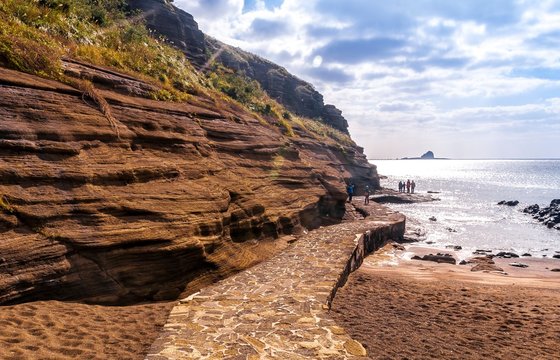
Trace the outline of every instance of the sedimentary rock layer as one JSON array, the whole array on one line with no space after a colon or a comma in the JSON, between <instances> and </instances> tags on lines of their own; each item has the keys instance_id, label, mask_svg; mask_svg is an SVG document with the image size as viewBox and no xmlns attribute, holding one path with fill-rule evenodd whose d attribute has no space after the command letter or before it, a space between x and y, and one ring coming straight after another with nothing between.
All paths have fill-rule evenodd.
<instances>
[{"instance_id":1,"label":"sedimentary rock layer","mask_svg":"<svg viewBox=\"0 0 560 360\"><path fill-rule=\"evenodd\" d=\"M91 79L109 105L115 122L109 121L96 103L76 89L60 83L0 68L0 304L39 299L80 300L101 303L121 303L172 298L256 263L278 250L281 245L275 240L281 235L320 225L323 219L340 219L344 212L344 180L351 178L379 185L375 168L370 166L359 148L325 144L296 127L294 137L284 136L279 128L257 119L234 104L205 97L194 97L186 103L158 102L141 97L151 86L136 79L100 68L69 62L65 64L68 74L78 73Z\"/></svg>"}]
</instances>

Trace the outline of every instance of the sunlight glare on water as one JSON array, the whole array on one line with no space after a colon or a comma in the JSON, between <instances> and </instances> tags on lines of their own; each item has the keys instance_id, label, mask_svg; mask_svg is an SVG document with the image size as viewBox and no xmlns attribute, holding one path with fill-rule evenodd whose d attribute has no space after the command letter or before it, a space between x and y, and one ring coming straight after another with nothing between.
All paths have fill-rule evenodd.
<instances>
[{"instance_id":1,"label":"sunlight glare on water","mask_svg":"<svg viewBox=\"0 0 560 360\"><path fill-rule=\"evenodd\" d=\"M417 183L416 192L424 194L428 191L439 192L435 194L441 201L419 204L389 206L422 222L428 230L428 241L443 246L448 244L459 245L469 249L482 248L523 252L528 252L538 255L550 255L560 250L560 231L547 228L521 212L524 207L535 203L541 206L548 206L551 200L560 198L560 160L372 160L371 163L377 165L379 174L388 177L382 181L382 186L396 190L399 181L413 180ZM502 200L520 200L518 207L497 206L497 202ZM431 216L437 217L437 222L427 221Z\"/></svg>"}]
</instances>

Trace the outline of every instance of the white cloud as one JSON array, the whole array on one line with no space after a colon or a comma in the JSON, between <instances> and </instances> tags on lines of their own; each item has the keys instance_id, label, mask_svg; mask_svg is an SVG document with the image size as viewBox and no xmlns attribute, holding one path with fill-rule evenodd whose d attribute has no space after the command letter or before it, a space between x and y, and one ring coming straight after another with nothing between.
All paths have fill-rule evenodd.
<instances>
[{"instance_id":1,"label":"white cloud","mask_svg":"<svg viewBox=\"0 0 560 360\"><path fill-rule=\"evenodd\" d=\"M280 7L268 8L263 0L257 0L255 10L243 13L243 0L176 0L176 4L194 15L202 30L221 40L278 62L299 77L312 82L325 98L325 102L335 104L349 121L351 133L370 157L397 157L422 153L429 144L439 144L439 155L469 157L468 152L488 152L487 157L506 155L503 151L518 152L505 140L522 139L521 134L528 134L526 148L532 148L534 156L560 156L560 147L539 146L539 134L544 139L559 135L560 89L560 17L558 1L504 0L497 4L480 1L464 2L459 5L431 3L429 7L422 7L412 0L408 12L396 11L393 4L350 0L340 3L330 0L285 0ZM363 61L333 62L318 51L326 46L343 40L357 46L349 55L372 54ZM387 53L358 48L375 42L359 41L377 38L399 39ZM467 146L482 140L485 146ZM283 31L272 31L276 25ZM351 14L347 9L359 9ZM484 11L474 7L485 6ZM337 59L353 58L337 56Z\"/></svg>"}]
</instances>

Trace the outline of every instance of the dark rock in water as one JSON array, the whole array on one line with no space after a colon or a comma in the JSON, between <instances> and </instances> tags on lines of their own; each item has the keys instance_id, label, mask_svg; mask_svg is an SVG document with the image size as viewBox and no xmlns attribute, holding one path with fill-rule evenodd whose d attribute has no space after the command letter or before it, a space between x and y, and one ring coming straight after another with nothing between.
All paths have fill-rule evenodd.
<instances>
[{"instance_id":1,"label":"dark rock in water","mask_svg":"<svg viewBox=\"0 0 560 360\"><path fill-rule=\"evenodd\" d=\"M449 232L455 233L458 231L450 227L446 227L446 230Z\"/></svg>"},{"instance_id":2,"label":"dark rock in water","mask_svg":"<svg viewBox=\"0 0 560 360\"><path fill-rule=\"evenodd\" d=\"M531 214L535 214L539 212L540 208L538 204L536 204L528 206L522 210L525 213Z\"/></svg>"},{"instance_id":3,"label":"dark rock in water","mask_svg":"<svg viewBox=\"0 0 560 360\"><path fill-rule=\"evenodd\" d=\"M550 270L553 272L560 272L560 268L555 268Z\"/></svg>"},{"instance_id":4,"label":"dark rock in water","mask_svg":"<svg viewBox=\"0 0 560 360\"><path fill-rule=\"evenodd\" d=\"M560 254L556 254L552 256L552 257L556 259L560 259Z\"/></svg>"},{"instance_id":5,"label":"dark rock in water","mask_svg":"<svg viewBox=\"0 0 560 360\"><path fill-rule=\"evenodd\" d=\"M435 221L433 222L437 221L437 218L433 216L428 219L431 221Z\"/></svg>"},{"instance_id":6,"label":"dark rock in water","mask_svg":"<svg viewBox=\"0 0 560 360\"><path fill-rule=\"evenodd\" d=\"M465 260L461 260L459 263L459 265L466 265L469 263Z\"/></svg>"},{"instance_id":7,"label":"dark rock in water","mask_svg":"<svg viewBox=\"0 0 560 360\"><path fill-rule=\"evenodd\" d=\"M428 194L438 194L442 192L436 191L427 191Z\"/></svg>"},{"instance_id":8,"label":"dark rock in water","mask_svg":"<svg viewBox=\"0 0 560 360\"><path fill-rule=\"evenodd\" d=\"M458 250L462 250L462 247L458 245L447 245L446 248L448 249L452 249L458 251Z\"/></svg>"},{"instance_id":9,"label":"dark rock in water","mask_svg":"<svg viewBox=\"0 0 560 360\"><path fill-rule=\"evenodd\" d=\"M527 264L515 262L513 263L509 263L509 265L514 267L525 268L530 267Z\"/></svg>"},{"instance_id":10,"label":"dark rock in water","mask_svg":"<svg viewBox=\"0 0 560 360\"><path fill-rule=\"evenodd\" d=\"M524 257L531 257L533 256L529 253L525 253L520 256Z\"/></svg>"},{"instance_id":11,"label":"dark rock in water","mask_svg":"<svg viewBox=\"0 0 560 360\"><path fill-rule=\"evenodd\" d=\"M498 205L515 206L517 206L519 203L520 202L516 200L512 200L508 201L503 200L499 202L498 201Z\"/></svg>"},{"instance_id":12,"label":"dark rock in water","mask_svg":"<svg viewBox=\"0 0 560 360\"><path fill-rule=\"evenodd\" d=\"M429 245L436 243L433 241L426 241L425 243Z\"/></svg>"},{"instance_id":13,"label":"dark rock in water","mask_svg":"<svg viewBox=\"0 0 560 360\"><path fill-rule=\"evenodd\" d=\"M560 230L560 199L555 199L551 201L550 206L542 208L540 208L537 204L526 207L523 212L531 215L540 222L541 222L549 228L554 229Z\"/></svg>"},{"instance_id":14,"label":"dark rock in water","mask_svg":"<svg viewBox=\"0 0 560 360\"><path fill-rule=\"evenodd\" d=\"M378 195L370 197L371 200L381 204L410 204L415 202L414 199L400 195Z\"/></svg>"},{"instance_id":15,"label":"dark rock in water","mask_svg":"<svg viewBox=\"0 0 560 360\"><path fill-rule=\"evenodd\" d=\"M431 254L425 255L422 257L416 255L411 258L415 260L431 261L439 263L447 263L455 265L456 263L456 259L451 255L449 254L439 253L435 255Z\"/></svg>"},{"instance_id":16,"label":"dark rock in water","mask_svg":"<svg viewBox=\"0 0 560 360\"><path fill-rule=\"evenodd\" d=\"M496 257L503 258L519 258L519 255L516 254L511 252L498 252L500 253L496 254Z\"/></svg>"},{"instance_id":17,"label":"dark rock in water","mask_svg":"<svg viewBox=\"0 0 560 360\"><path fill-rule=\"evenodd\" d=\"M493 257L495 256L491 254L492 252L492 250L477 249L471 254L476 255L484 255Z\"/></svg>"}]
</instances>

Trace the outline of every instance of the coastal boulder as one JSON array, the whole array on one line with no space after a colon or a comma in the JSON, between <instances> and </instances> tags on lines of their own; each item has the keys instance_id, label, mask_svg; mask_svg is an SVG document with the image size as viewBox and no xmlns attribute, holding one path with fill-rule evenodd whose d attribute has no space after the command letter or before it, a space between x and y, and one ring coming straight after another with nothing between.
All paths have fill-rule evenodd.
<instances>
[{"instance_id":1,"label":"coastal boulder","mask_svg":"<svg viewBox=\"0 0 560 360\"><path fill-rule=\"evenodd\" d=\"M436 254L431 254L425 255L421 257L416 255L411 258L414 260L431 261L439 263L447 263L455 265L456 263L456 259L450 254L442 253L438 253Z\"/></svg>"},{"instance_id":2,"label":"coastal boulder","mask_svg":"<svg viewBox=\"0 0 560 360\"><path fill-rule=\"evenodd\" d=\"M519 255L515 253L511 252L500 252L496 254L495 257L502 258L519 258Z\"/></svg>"},{"instance_id":3,"label":"coastal boulder","mask_svg":"<svg viewBox=\"0 0 560 360\"><path fill-rule=\"evenodd\" d=\"M535 214L539 212L540 210L540 208L538 204L536 204L528 206L523 209L523 212L529 214Z\"/></svg>"},{"instance_id":4,"label":"coastal boulder","mask_svg":"<svg viewBox=\"0 0 560 360\"><path fill-rule=\"evenodd\" d=\"M537 220L545 225L549 228L552 228L560 230L560 199L555 199L551 201L550 206L541 208L536 204L528 207L523 210L523 212L531 215Z\"/></svg>"},{"instance_id":5,"label":"coastal boulder","mask_svg":"<svg viewBox=\"0 0 560 360\"><path fill-rule=\"evenodd\" d=\"M503 269L497 266L493 260L493 256L487 255L489 256L482 256L469 259L465 261L464 260L465 264L475 264L471 269L472 272L485 271L492 271L503 272Z\"/></svg>"},{"instance_id":6,"label":"coastal boulder","mask_svg":"<svg viewBox=\"0 0 560 360\"><path fill-rule=\"evenodd\" d=\"M520 203L519 202L518 200L511 200L509 201L503 200L499 202L498 201L498 205L512 206L516 206Z\"/></svg>"}]
</instances>

